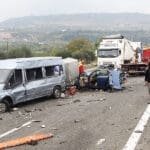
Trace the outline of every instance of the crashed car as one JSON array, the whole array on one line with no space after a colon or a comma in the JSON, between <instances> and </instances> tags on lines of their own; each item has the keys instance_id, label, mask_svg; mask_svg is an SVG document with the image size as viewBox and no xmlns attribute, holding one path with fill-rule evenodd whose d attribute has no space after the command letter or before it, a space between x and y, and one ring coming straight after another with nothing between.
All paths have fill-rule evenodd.
<instances>
[{"instance_id":1,"label":"crashed car","mask_svg":"<svg viewBox=\"0 0 150 150\"><path fill-rule=\"evenodd\" d=\"M124 73L120 70L114 70L116 69L110 70L106 68L99 68L97 69L89 70L85 72L86 73L80 75L77 80L76 85L78 89L83 89L87 88L92 89L96 89L101 90L99 89L106 90L116 89L121 90L122 88L122 86L126 79Z\"/></svg>"},{"instance_id":2,"label":"crashed car","mask_svg":"<svg viewBox=\"0 0 150 150\"><path fill-rule=\"evenodd\" d=\"M93 69L95 70L90 70L86 71L83 75L82 73L77 80L76 85L78 89L88 88L93 89L100 89L107 90L109 87L109 74L108 70L104 69Z\"/></svg>"}]
</instances>

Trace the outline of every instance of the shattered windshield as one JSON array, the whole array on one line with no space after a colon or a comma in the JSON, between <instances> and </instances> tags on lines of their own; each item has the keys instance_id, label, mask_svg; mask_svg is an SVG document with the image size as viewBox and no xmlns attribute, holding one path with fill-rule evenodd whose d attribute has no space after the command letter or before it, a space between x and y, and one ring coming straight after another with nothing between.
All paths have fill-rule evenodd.
<instances>
[{"instance_id":1,"label":"shattered windshield","mask_svg":"<svg viewBox=\"0 0 150 150\"><path fill-rule=\"evenodd\" d=\"M0 83L5 83L11 71L10 69L0 69Z\"/></svg>"},{"instance_id":2,"label":"shattered windshield","mask_svg":"<svg viewBox=\"0 0 150 150\"><path fill-rule=\"evenodd\" d=\"M119 54L119 50L117 49L99 49L98 53L98 57L104 58L108 58L117 57Z\"/></svg>"}]
</instances>

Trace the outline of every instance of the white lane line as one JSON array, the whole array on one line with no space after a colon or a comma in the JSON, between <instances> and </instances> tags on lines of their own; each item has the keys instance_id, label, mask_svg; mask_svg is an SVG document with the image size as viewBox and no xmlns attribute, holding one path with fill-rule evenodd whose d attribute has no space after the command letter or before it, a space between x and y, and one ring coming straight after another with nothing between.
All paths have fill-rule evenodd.
<instances>
[{"instance_id":1,"label":"white lane line","mask_svg":"<svg viewBox=\"0 0 150 150\"><path fill-rule=\"evenodd\" d=\"M10 130L0 135L0 139L14 132L19 130L24 127L30 125L33 121L34 123L34 120L30 120L32 121L27 122L20 126Z\"/></svg>"},{"instance_id":2,"label":"white lane line","mask_svg":"<svg viewBox=\"0 0 150 150\"><path fill-rule=\"evenodd\" d=\"M137 145L144 130L146 124L147 124L150 117L150 104L149 104L146 109L138 123L131 135L128 141L122 150L135 150L135 149Z\"/></svg>"}]
</instances>

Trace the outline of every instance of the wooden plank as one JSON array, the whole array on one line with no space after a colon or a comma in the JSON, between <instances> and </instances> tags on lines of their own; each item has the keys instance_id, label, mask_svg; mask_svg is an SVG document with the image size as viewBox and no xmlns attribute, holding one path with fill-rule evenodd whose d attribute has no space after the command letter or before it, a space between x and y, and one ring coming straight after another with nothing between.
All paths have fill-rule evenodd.
<instances>
[{"instance_id":1,"label":"wooden plank","mask_svg":"<svg viewBox=\"0 0 150 150\"><path fill-rule=\"evenodd\" d=\"M15 139L13 140L7 141L0 143L0 150L2 150L6 148L9 148L25 144L29 144L33 142L35 142L46 139L51 138L54 136L50 133L48 134L36 134L29 136L24 137Z\"/></svg>"}]
</instances>

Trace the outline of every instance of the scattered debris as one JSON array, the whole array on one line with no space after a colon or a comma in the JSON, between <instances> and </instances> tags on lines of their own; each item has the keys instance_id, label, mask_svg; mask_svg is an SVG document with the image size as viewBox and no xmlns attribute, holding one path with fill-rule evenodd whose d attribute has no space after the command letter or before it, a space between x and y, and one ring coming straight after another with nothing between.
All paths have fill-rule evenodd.
<instances>
[{"instance_id":1,"label":"scattered debris","mask_svg":"<svg viewBox=\"0 0 150 150\"><path fill-rule=\"evenodd\" d=\"M66 141L62 141L58 144L62 144L66 143Z\"/></svg>"},{"instance_id":2,"label":"scattered debris","mask_svg":"<svg viewBox=\"0 0 150 150\"><path fill-rule=\"evenodd\" d=\"M56 128L51 128L51 130L59 130Z\"/></svg>"},{"instance_id":3,"label":"scattered debris","mask_svg":"<svg viewBox=\"0 0 150 150\"><path fill-rule=\"evenodd\" d=\"M107 140L103 139L100 139L97 143L97 145L101 145Z\"/></svg>"},{"instance_id":4,"label":"scattered debris","mask_svg":"<svg viewBox=\"0 0 150 150\"><path fill-rule=\"evenodd\" d=\"M19 109L16 107L15 107L11 110L16 111Z\"/></svg>"},{"instance_id":5,"label":"scattered debris","mask_svg":"<svg viewBox=\"0 0 150 150\"><path fill-rule=\"evenodd\" d=\"M65 98L66 96L63 92L61 95L61 98Z\"/></svg>"},{"instance_id":6,"label":"scattered debris","mask_svg":"<svg viewBox=\"0 0 150 150\"><path fill-rule=\"evenodd\" d=\"M26 144L34 146L38 144L38 141L34 141L32 140L28 143Z\"/></svg>"},{"instance_id":7,"label":"scattered debris","mask_svg":"<svg viewBox=\"0 0 150 150\"><path fill-rule=\"evenodd\" d=\"M105 101L107 99L105 98L101 98L100 101Z\"/></svg>"},{"instance_id":8,"label":"scattered debris","mask_svg":"<svg viewBox=\"0 0 150 150\"><path fill-rule=\"evenodd\" d=\"M130 92L134 91L133 87L131 86L127 88L126 89Z\"/></svg>"},{"instance_id":9,"label":"scattered debris","mask_svg":"<svg viewBox=\"0 0 150 150\"><path fill-rule=\"evenodd\" d=\"M77 103L82 102L78 99L77 99L73 101L73 103Z\"/></svg>"},{"instance_id":10,"label":"scattered debris","mask_svg":"<svg viewBox=\"0 0 150 150\"><path fill-rule=\"evenodd\" d=\"M25 115L20 111L18 111L18 113L20 116Z\"/></svg>"},{"instance_id":11,"label":"scattered debris","mask_svg":"<svg viewBox=\"0 0 150 150\"><path fill-rule=\"evenodd\" d=\"M32 111L26 108L23 110L27 113L31 113Z\"/></svg>"},{"instance_id":12,"label":"scattered debris","mask_svg":"<svg viewBox=\"0 0 150 150\"><path fill-rule=\"evenodd\" d=\"M102 99L94 100L89 100L86 102L94 102L101 101L105 101L107 99L105 98L100 98Z\"/></svg>"},{"instance_id":13,"label":"scattered debris","mask_svg":"<svg viewBox=\"0 0 150 150\"><path fill-rule=\"evenodd\" d=\"M72 103L60 103L55 106L57 106L70 105Z\"/></svg>"},{"instance_id":14,"label":"scattered debris","mask_svg":"<svg viewBox=\"0 0 150 150\"><path fill-rule=\"evenodd\" d=\"M137 133L143 133L143 131L137 130L133 132Z\"/></svg>"},{"instance_id":15,"label":"scattered debris","mask_svg":"<svg viewBox=\"0 0 150 150\"><path fill-rule=\"evenodd\" d=\"M42 109L40 108L35 108L31 110L27 108L26 108L23 110L27 113L29 113L37 111L42 111Z\"/></svg>"},{"instance_id":16,"label":"scattered debris","mask_svg":"<svg viewBox=\"0 0 150 150\"><path fill-rule=\"evenodd\" d=\"M89 100L86 102L93 102L98 100Z\"/></svg>"},{"instance_id":17,"label":"scattered debris","mask_svg":"<svg viewBox=\"0 0 150 150\"><path fill-rule=\"evenodd\" d=\"M42 109L40 108L35 108L34 111L42 111Z\"/></svg>"},{"instance_id":18,"label":"scattered debris","mask_svg":"<svg viewBox=\"0 0 150 150\"><path fill-rule=\"evenodd\" d=\"M41 125L41 128L45 128L46 126L45 125Z\"/></svg>"},{"instance_id":19,"label":"scattered debris","mask_svg":"<svg viewBox=\"0 0 150 150\"><path fill-rule=\"evenodd\" d=\"M58 104L55 106L62 106L66 104L64 104Z\"/></svg>"},{"instance_id":20,"label":"scattered debris","mask_svg":"<svg viewBox=\"0 0 150 150\"><path fill-rule=\"evenodd\" d=\"M80 120L74 120L74 123L76 123L80 122Z\"/></svg>"},{"instance_id":21,"label":"scattered debris","mask_svg":"<svg viewBox=\"0 0 150 150\"><path fill-rule=\"evenodd\" d=\"M41 122L43 121L37 120L33 120L33 122Z\"/></svg>"},{"instance_id":22,"label":"scattered debris","mask_svg":"<svg viewBox=\"0 0 150 150\"><path fill-rule=\"evenodd\" d=\"M21 145L26 144L36 145L38 141L50 138L54 137L53 136L50 132L49 134L36 134L29 136L15 139L15 140L8 141L0 143L0 148L1 150L4 149L13 147Z\"/></svg>"},{"instance_id":23,"label":"scattered debris","mask_svg":"<svg viewBox=\"0 0 150 150\"><path fill-rule=\"evenodd\" d=\"M132 129L133 128L129 128L128 131L131 131Z\"/></svg>"}]
</instances>

